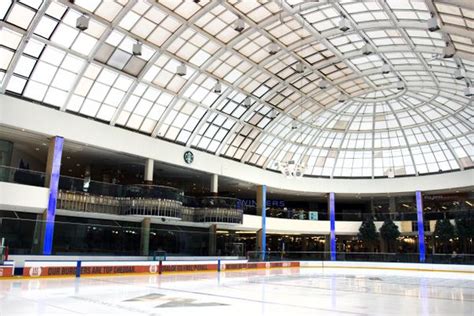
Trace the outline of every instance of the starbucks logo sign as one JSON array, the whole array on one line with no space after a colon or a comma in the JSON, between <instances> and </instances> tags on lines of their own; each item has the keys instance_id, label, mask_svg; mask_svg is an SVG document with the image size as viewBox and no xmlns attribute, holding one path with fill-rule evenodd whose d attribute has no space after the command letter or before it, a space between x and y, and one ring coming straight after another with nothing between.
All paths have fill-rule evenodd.
<instances>
[{"instance_id":1,"label":"starbucks logo sign","mask_svg":"<svg viewBox=\"0 0 474 316\"><path fill-rule=\"evenodd\" d=\"M184 160L187 164L191 164L194 160L194 154L190 151L186 151L184 154Z\"/></svg>"}]
</instances>

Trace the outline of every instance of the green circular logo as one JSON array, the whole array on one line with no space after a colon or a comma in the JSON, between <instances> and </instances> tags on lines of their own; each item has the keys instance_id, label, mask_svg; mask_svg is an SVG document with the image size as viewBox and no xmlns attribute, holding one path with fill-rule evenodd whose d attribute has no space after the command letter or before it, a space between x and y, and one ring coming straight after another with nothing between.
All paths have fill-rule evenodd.
<instances>
[{"instance_id":1,"label":"green circular logo","mask_svg":"<svg viewBox=\"0 0 474 316\"><path fill-rule=\"evenodd\" d=\"M194 158L194 154L190 151L186 151L184 154L184 160L187 164L191 164L193 162Z\"/></svg>"}]
</instances>

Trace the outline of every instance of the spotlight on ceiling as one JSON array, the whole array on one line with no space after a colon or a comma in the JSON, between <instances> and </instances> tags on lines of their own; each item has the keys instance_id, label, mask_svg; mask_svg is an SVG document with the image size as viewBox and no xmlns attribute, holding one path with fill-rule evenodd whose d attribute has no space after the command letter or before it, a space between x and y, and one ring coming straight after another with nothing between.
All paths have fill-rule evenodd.
<instances>
[{"instance_id":1,"label":"spotlight on ceiling","mask_svg":"<svg viewBox=\"0 0 474 316\"><path fill-rule=\"evenodd\" d=\"M222 87L220 81L218 81L215 83L214 90L212 90L216 93L220 94L222 91Z\"/></svg>"},{"instance_id":2,"label":"spotlight on ceiling","mask_svg":"<svg viewBox=\"0 0 474 316\"><path fill-rule=\"evenodd\" d=\"M133 55L137 56L141 56L142 54L142 42L141 44L138 40L133 46L132 51Z\"/></svg>"},{"instance_id":3,"label":"spotlight on ceiling","mask_svg":"<svg viewBox=\"0 0 474 316\"><path fill-rule=\"evenodd\" d=\"M396 84L396 89L400 91L405 89L405 87L403 81L398 81Z\"/></svg>"},{"instance_id":4,"label":"spotlight on ceiling","mask_svg":"<svg viewBox=\"0 0 474 316\"><path fill-rule=\"evenodd\" d=\"M270 55L274 55L278 52L279 48L277 44L273 42L269 44L269 53Z\"/></svg>"},{"instance_id":5,"label":"spotlight on ceiling","mask_svg":"<svg viewBox=\"0 0 474 316\"><path fill-rule=\"evenodd\" d=\"M293 119L291 127L292 130L294 130L298 129L298 124L296 120L294 119Z\"/></svg>"},{"instance_id":6,"label":"spotlight on ceiling","mask_svg":"<svg viewBox=\"0 0 474 316\"><path fill-rule=\"evenodd\" d=\"M443 50L443 58L452 58L454 56L455 52L454 46L448 43L446 47Z\"/></svg>"},{"instance_id":7,"label":"spotlight on ceiling","mask_svg":"<svg viewBox=\"0 0 474 316\"><path fill-rule=\"evenodd\" d=\"M461 80L465 78L466 74L465 70L460 68L459 68L454 72L454 76L456 80Z\"/></svg>"},{"instance_id":8,"label":"spotlight on ceiling","mask_svg":"<svg viewBox=\"0 0 474 316\"><path fill-rule=\"evenodd\" d=\"M340 103L343 103L347 101L347 97L346 96L342 94L338 99L339 104Z\"/></svg>"},{"instance_id":9,"label":"spotlight on ceiling","mask_svg":"<svg viewBox=\"0 0 474 316\"><path fill-rule=\"evenodd\" d=\"M474 87L468 85L465 89L464 91L464 95L467 97L471 97L474 96Z\"/></svg>"},{"instance_id":10,"label":"spotlight on ceiling","mask_svg":"<svg viewBox=\"0 0 474 316\"><path fill-rule=\"evenodd\" d=\"M243 20L240 17L235 21L234 26L234 30L238 32L242 32L244 30L245 26L245 24Z\"/></svg>"},{"instance_id":11,"label":"spotlight on ceiling","mask_svg":"<svg viewBox=\"0 0 474 316\"><path fill-rule=\"evenodd\" d=\"M362 47L361 52L362 54L368 56L366 55L371 55L373 53L373 49L372 46L367 43Z\"/></svg>"},{"instance_id":12,"label":"spotlight on ceiling","mask_svg":"<svg viewBox=\"0 0 474 316\"><path fill-rule=\"evenodd\" d=\"M305 68L302 62L298 62L295 67L295 71L298 73L303 73Z\"/></svg>"},{"instance_id":13,"label":"spotlight on ceiling","mask_svg":"<svg viewBox=\"0 0 474 316\"><path fill-rule=\"evenodd\" d=\"M339 29L343 32L345 32L349 30L350 28L350 24L349 20L347 20L344 16L339 22Z\"/></svg>"},{"instance_id":14,"label":"spotlight on ceiling","mask_svg":"<svg viewBox=\"0 0 474 316\"><path fill-rule=\"evenodd\" d=\"M193 2L197 4L200 3L200 0L193 0Z\"/></svg>"},{"instance_id":15,"label":"spotlight on ceiling","mask_svg":"<svg viewBox=\"0 0 474 316\"><path fill-rule=\"evenodd\" d=\"M319 83L319 88L323 90L327 88L328 86L328 82L326 80L322 79Z\"/></svg>"},{"instance_id":16,"label":"spotlight on ceiling","mask_svg":"<svg viewBox=\"0 0 474 316\"><path fill-rule=\"evenodd\" d=\"M244 105L247 109L248 108L251 106L251 98L247 96L244 100Z\"/></svg>"},{"instance_id":17,"label":"spotlight on ceiling","mask_svg":"<svg viewBox=\"0 0 474 316\"><path fill-rule=\"evenodd\" d=\"M78 17L76 21L76 28L77 28L82 31L84 31L88 29L89 25L89 17L85 16L86 15L82 15Z\"/></svg>"},{"instance_id":18,"label":"spotlight on ceiling","mask_svg":"<svg viewBox=\"0 0 474 316\"><path fill-rule=\"evenodd\" d=\"M382 69L382 74L389 74L390 72L390 66L386 63L385 62L382 66L381 71Z\"/></svg>"},{"instance_id":19,"label":"spotlight on ceiling","mask_svg":"<svg viewBox=\"0 0 474 316\"><path fill-rule=\"evenodd\" d=\"M428 26L428 30L431 32L434 32L439 30L440 28L436 17L432 16L427 22Z\"/></svg>"},{"instance_id":20,"label":"spotlight on ceiling","mask_svg":"<svg viewBox=\"0 0 474 316\"><path fill-rule=\"evenodd\" d=\"M271 119L275 119L277 116L277 111L274 109L272 109L269 114L269 118Z\"/></svg>"},{"instance_id":21,"label":"spotlight on ceiling","mask_svg":"<svg viewBox=\"0 0 474 316\"><path fill-rule=\"evenodd\" d=\"M183 63L177 66L177 75L181 76L185 76L187 72L186 65Z\"/></svg>"}]
</instances>

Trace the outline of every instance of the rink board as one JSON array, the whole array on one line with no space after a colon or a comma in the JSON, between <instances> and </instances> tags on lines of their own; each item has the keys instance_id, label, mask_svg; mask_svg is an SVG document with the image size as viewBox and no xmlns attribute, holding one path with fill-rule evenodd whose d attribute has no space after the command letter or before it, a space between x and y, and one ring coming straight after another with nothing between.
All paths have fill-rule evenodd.
<instances>
[{"instance_id":1,"label":"rink board","mask_svg":"<svg viewBox=\"0 0 474 316\"><path fill-rule=\"evenodd\" d=\"M155 261L101 261L84 261L80 262L80 276L95 275L134 274L157 274L162 273L185 272L210 271L218 271L219 264L217 260L208 260L206 261L163 261L160 267L160 263ZM43 277L66 276L76 276L78 269L78 261L24 261L23 277ZM266 262L250 263L245 260L228 260L219 262L221 271L230 270L263 269L299 267L299 262Z\"/></svg>"}]
</instances>

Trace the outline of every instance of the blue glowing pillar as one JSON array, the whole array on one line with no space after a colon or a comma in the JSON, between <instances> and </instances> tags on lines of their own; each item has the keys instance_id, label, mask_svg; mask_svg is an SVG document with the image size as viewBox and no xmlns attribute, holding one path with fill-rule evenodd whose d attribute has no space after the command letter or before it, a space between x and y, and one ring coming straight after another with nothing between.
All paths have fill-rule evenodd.
<instances>
[{"instance_id":1,"label":"blue glowing pillar","mask_svg":"<svg viewBox=\"0 0 474 316\"><path fill-rule=\"evenodd\" d=\"M267 189L265 185L260 185L262 186L258 186L257 191L257 215L260 215L262 220L261 230L259 235L260 239L259 241L258 239L258 245L260 249L261 253L261 260L265 260L266 256L266 204L267 206L266 199L266 193Z\"/></svg>"},{"instance_id":2,"label":"blue glowing pillar","mask_svg":"<svg viewBox=\"0 0 474 316\"><path fill-rule=\"evenodd\" d=\"M328 201L328 205L330 218L330 255L331 261L336 261L336 243L335 222L335 194L336 193L333 192L329 193Z\"/></svg>"},{"instance_id":3,"label":"blue glowing pillar","mask_svg":"<svg viewBox=\"0 0 474 316\"><path fill-rule=\"evenodd\" d=\"M48 207L46 211L43 235L42 250L43 255L50 255L52 252L54 229L54 225L58 191L62 153L64 141L63 137L57 136L51 139L48 154L46 186L49 187L49 192Z\"/></svg>"},{"instance_id":4,"label":"blue glowing pillar","mask_svg":"<svg viewBox=\"0 0 474 316\"><path fill-rule=\"evenodd\" d=\"M423 206L422 195L421 191L416 191L416 197L417 219L418 234L419 254L419 261L424 264L426 255L425 248L424 228L423 215Z\"/></svg>"}]
</instances>

